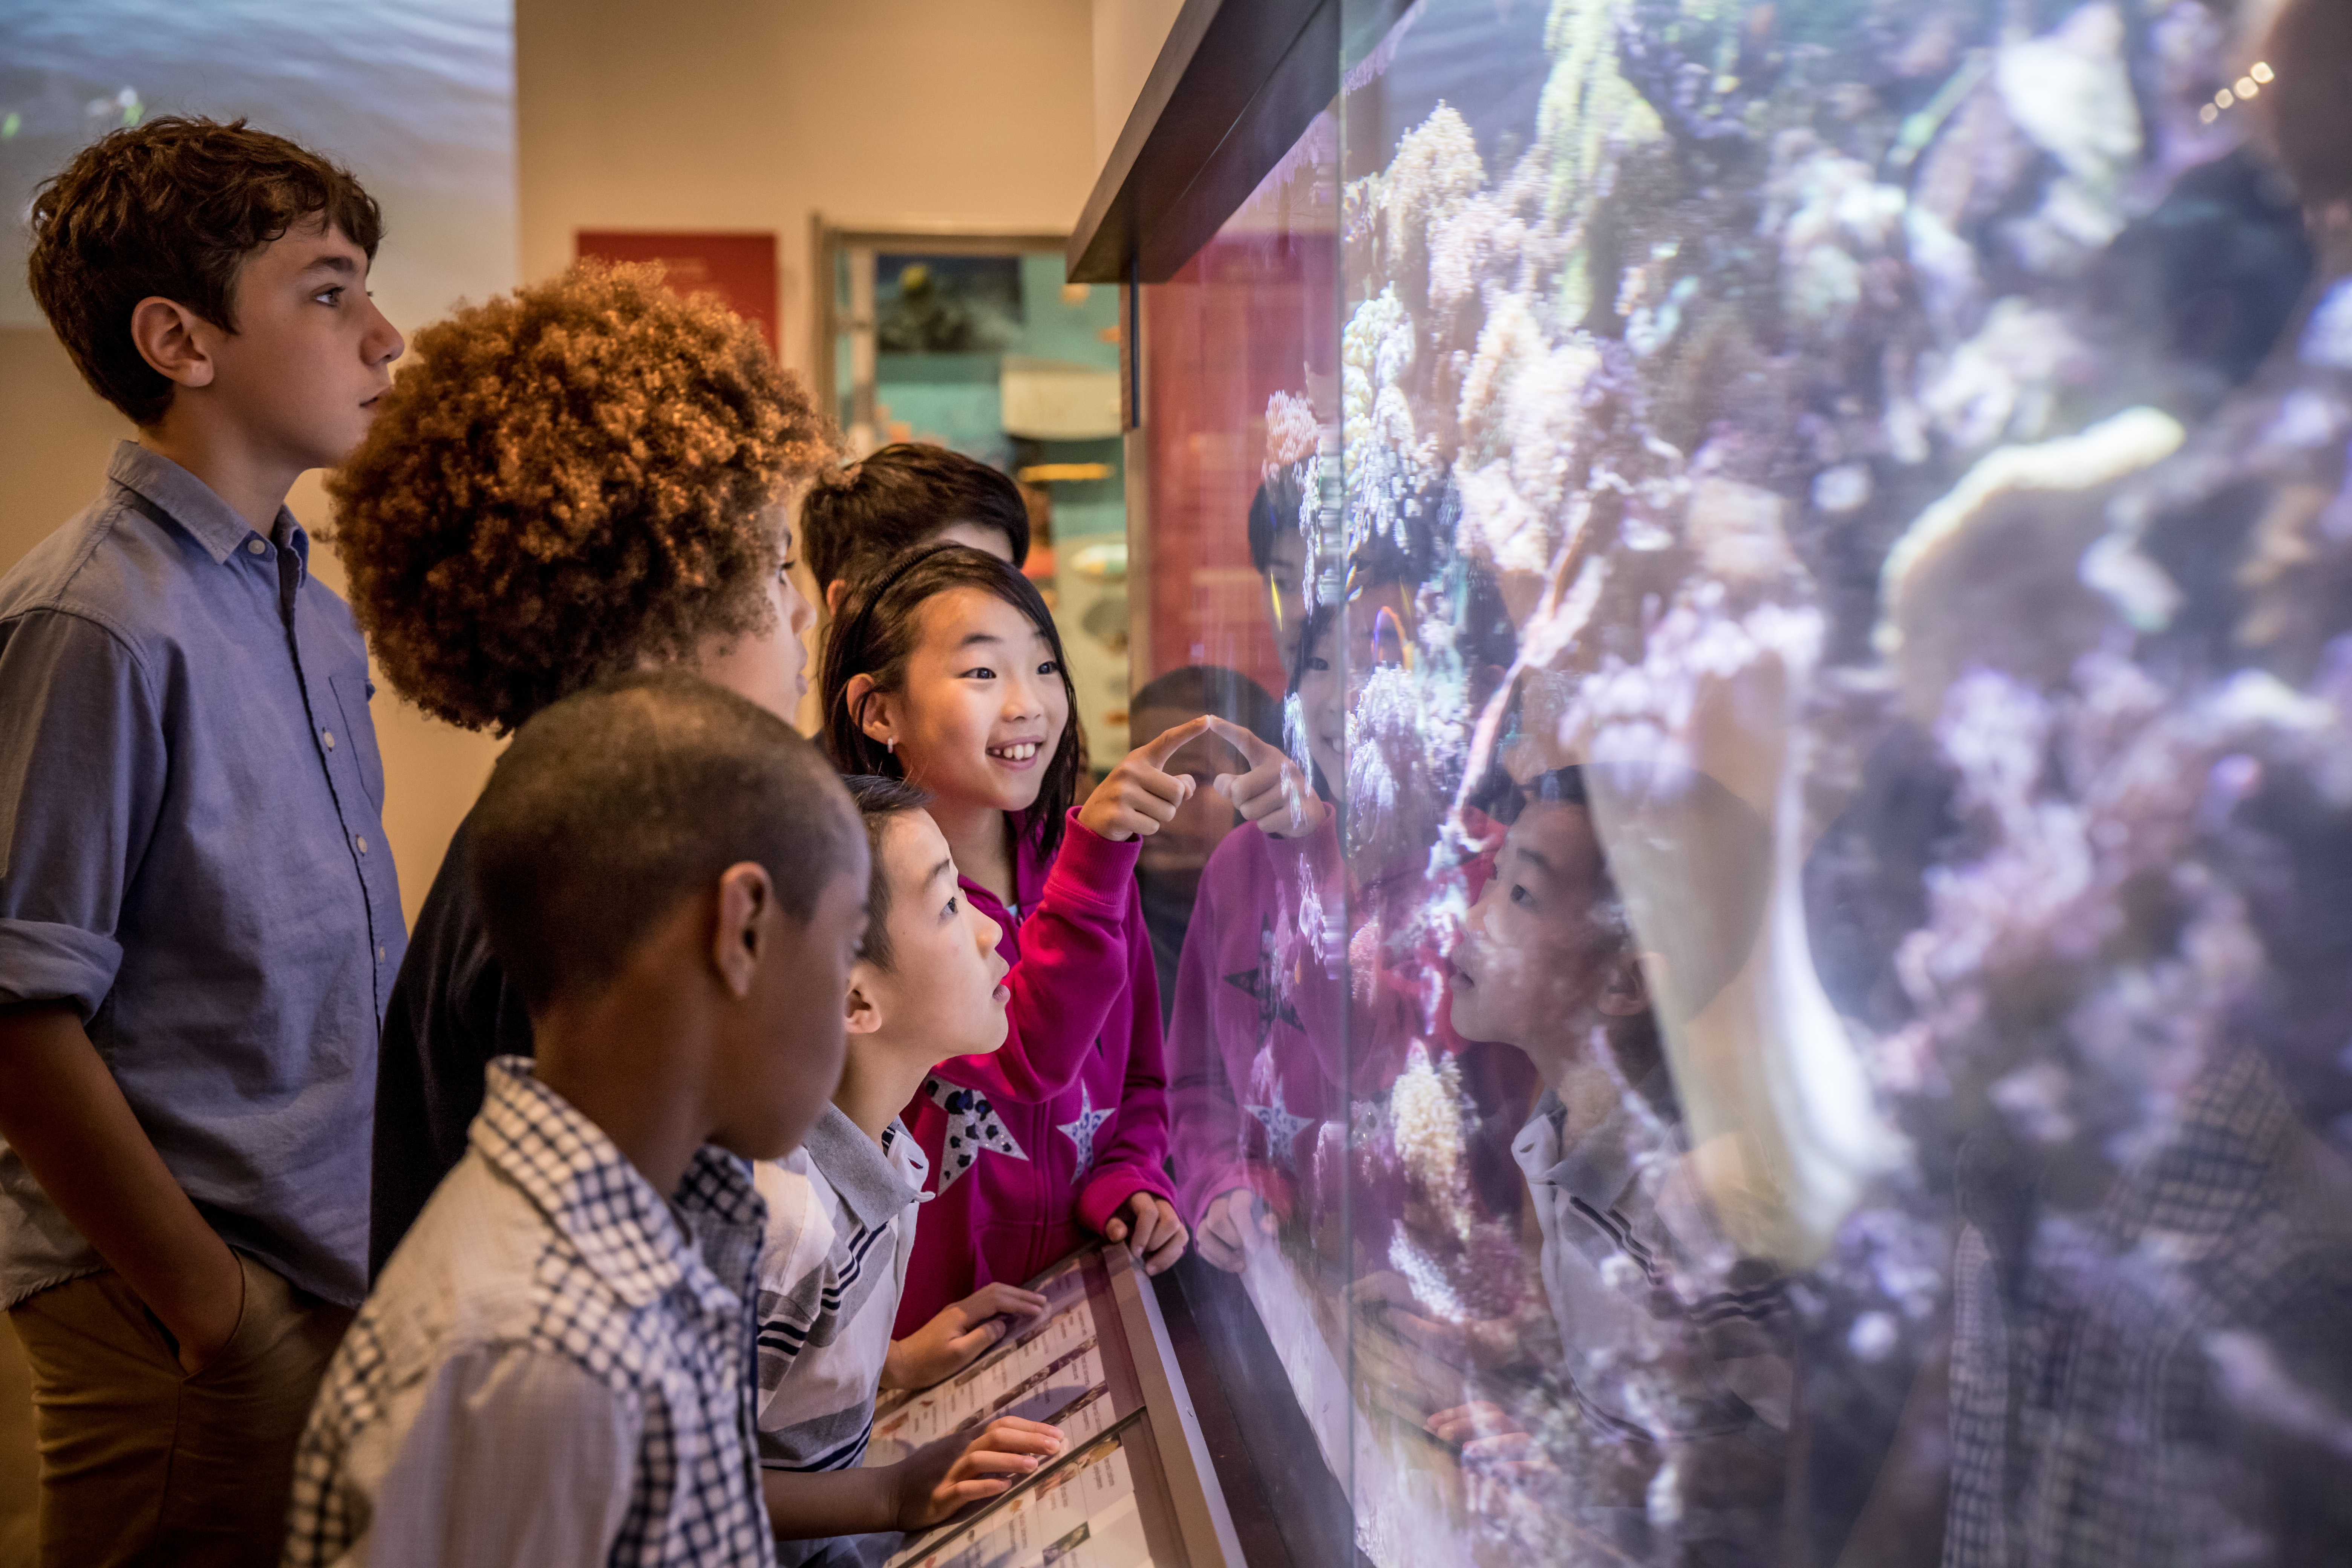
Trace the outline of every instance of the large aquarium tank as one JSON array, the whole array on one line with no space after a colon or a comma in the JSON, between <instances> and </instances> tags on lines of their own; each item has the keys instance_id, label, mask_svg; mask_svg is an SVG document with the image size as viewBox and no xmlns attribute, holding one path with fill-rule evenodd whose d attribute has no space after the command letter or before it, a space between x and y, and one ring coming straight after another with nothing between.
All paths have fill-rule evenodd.
<instances>
[{"instance_id":1,"label":"large aquarium tank","mask_svg":"<svg viewBox=\"0 0 2352 1568\"><path fill-rule=\"evenodd\" d=\"M1181 1277L1249 1447L1265 1562L1438 1564L2307 1564L2352 1561L2352 7L2340 0L1432 0L1348 3L1339 96L1175 278L1139 291L1142 510L1133 536L1135 735L1215 710L1287 751L1323 808L1313 831L1270 838L1205 789L1144 855L1145 900L1162 968L1179 1181L1198 1245ZM1177 763L1206 782L1242 760L1208 739Z\"/></svg>"}]
</instances>

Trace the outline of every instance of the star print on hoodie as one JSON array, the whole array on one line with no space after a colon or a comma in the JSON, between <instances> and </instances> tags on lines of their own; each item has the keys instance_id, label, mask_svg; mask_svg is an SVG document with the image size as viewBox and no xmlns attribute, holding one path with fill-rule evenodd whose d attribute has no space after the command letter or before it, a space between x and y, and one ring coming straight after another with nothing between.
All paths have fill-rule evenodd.
<instances>
[{"instance_id":1,"label":"star print on hoodie","mask_svg":"<svg viewBox=\"0 0 2352 1568\"><path fill-rule=\"evenodd\" d=\"M1028 1156L1014 1139L985 1094L930 1077L923 1084L922 1094L947 1114L938 1192L944 1193L971 1168L982 1150L1026 1162Z\"/></svg>"},{"instance_id":2,"label":"star print on hoodie","mask_svg":"<svg viewBox=\"0 0 2352 1568\"><path fill-rule=\"evenodd\" d=\"M1076 1169L1071 1182L1074 1187L1082 1183L1093 1164L1095 1135L1101 1125L1115 1114L1110 1110L1096 1110L1092 1105L1090 1090L1082 1087L1080 1112L1074 1121L1056 1124L1057 1130L1071 1139L1076 1147Z\"/></svg>"}]
</instances>

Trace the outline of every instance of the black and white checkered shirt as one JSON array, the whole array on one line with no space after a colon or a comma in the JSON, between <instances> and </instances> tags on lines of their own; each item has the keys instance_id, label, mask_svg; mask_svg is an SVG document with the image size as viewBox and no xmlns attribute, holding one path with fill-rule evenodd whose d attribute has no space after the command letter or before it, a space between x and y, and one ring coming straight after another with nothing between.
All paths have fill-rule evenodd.
<instances>
[{"instance_id":1,"label":"black and white checkered shirt","mask_svg":"<svg viewBox=\"0 0 2352 1568\"><path fill-rule=\"evenodd\" d=\"M651 1565L772 1564L775 1559L753 1457L753 1273L766 1215L746 1163L711 1146L699 1151L667 1204L599 1128L535 1079L525 1058L495 1061L467 1152L392 1258L330 1368L296 1459L288 1568L364 1561L402 1565L544 1562Z\"/></svg>"},{"instance_id":2,"label":"black and white checkered shirt","mask_svg":"<svg viewBox=\"0 0 2352 1568\"><path fill-rule=\"evenodd\" d=\"M2297 1397L2339 1408L2352 1374L2343 1326L2352 1307L2352 1172L2303 1128L2273 1074L2252 1049L2227 1048L2183 1092L2172 1132L2148 1158L2122 1172L2101 1205L2069 1213L2044 1205L2028 1182L1999 1195L2008 1164L1971 1172L1962 1182L1972 1215L1958 1251L1951 1383L1952 1476L1945 1568L2102 1568L2123 1563L2176 1568L2225 1562L2270 1568L2347 1561L2341 1436L2248 1422L2247 1406L2290 1407ZM2230 1341L2263 1345L2270 1377L2231 1397L2226 1350Z\"/></svg>"}]
</instances>

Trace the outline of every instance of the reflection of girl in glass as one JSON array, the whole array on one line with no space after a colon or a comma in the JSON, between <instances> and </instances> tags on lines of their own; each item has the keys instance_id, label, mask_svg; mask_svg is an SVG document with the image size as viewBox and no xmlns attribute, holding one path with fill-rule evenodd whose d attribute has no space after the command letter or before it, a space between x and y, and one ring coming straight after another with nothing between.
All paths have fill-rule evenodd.
<instances>
[{"instance_id":1,"label":"reflection of girl in glass","mask_svg":"<svg viewBox=\"0 0 2352 1568\"><path fill-rule=\"evenodd\" d=\"M1228 836L1207 863L1179 965L1171 1032L1171 1097L1180 1204L1210 1262L1239 1271L1256 1240L1276 1236L1286 1221L1335 1217L1345 1158L1349 1097L1383 1102L1412 1059L1450 1061L1463 1047L1442 1015L1443 963L1434 949L1404 934L1434 889L1423 870L1383 874L1385 856L1343 856L1336 810L1307 837L1284 843L1243 828ZM1349 686L1341 633L1359 619L1328 604L1307 618L1290 687L1286 728L1293 755L1309 763L1318 797L1334 804L1346 778ZM1357 1235L1384 1256L1409 1196L1398 1185L1394 1151L1381 1133L1359 1152L1369 1160L1357 1193Z\"/></svg>"}]
</instances>

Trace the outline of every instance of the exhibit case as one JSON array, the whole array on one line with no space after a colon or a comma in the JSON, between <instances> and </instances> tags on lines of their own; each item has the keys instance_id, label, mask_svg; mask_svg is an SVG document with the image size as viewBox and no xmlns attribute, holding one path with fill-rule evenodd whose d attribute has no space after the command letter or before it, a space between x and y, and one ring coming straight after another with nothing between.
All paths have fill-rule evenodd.
<instances>
[{"instance_id":1,"label":"exhibit case","mask_svg":"<svg viewBox=\"0 0 2352 1568\"><path fill-rule=\"evenodd\" d=\"M1196 0L1182 9L1069 247L1071 277L1120 289L1133 735L1214 710L1294 760L1301 830L1271 836L1207 785L1245 759L1205 737L1171 763L1203 785L1142 852L1143 904L1161 970L1176 1180L1196 1250L1167 1282L1199 1329L1191 1380L1244 1554L1258 1564L2306 1564L2352 1557L2352 6L2315 0Z\"/></svg>"}]
</instances>

